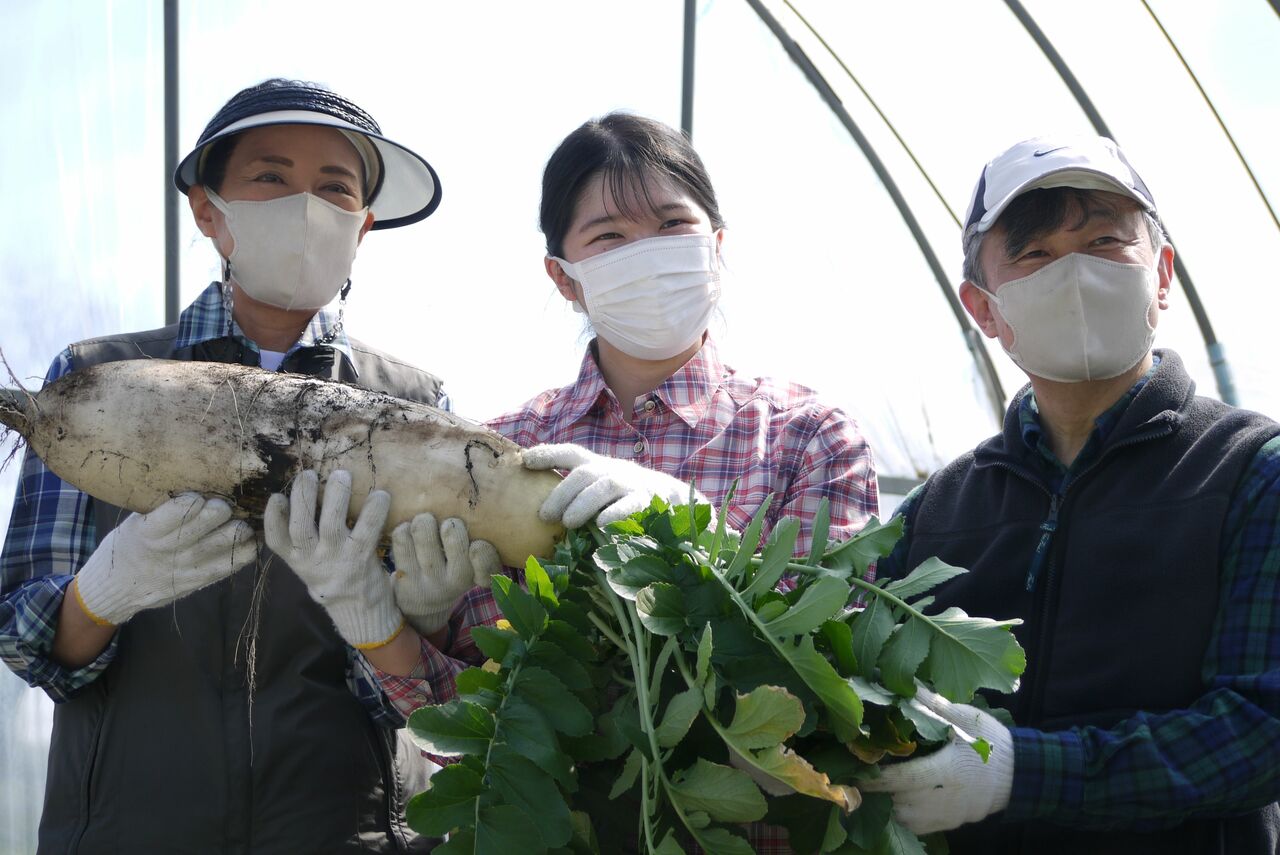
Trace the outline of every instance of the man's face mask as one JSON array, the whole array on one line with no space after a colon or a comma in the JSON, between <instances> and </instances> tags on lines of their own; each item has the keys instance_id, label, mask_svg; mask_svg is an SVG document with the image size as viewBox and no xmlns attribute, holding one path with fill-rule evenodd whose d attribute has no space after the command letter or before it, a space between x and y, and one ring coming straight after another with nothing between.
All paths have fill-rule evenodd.
<instances>
[{"instance_id":1,"label":"man's face mask","mask_svg":"<svg viewBox=\"0 0 1280 855\"><path fill-rule=\"evenodd\" d=\"M1158 267L1138 264L1125 264L1081 253L1072 253L1054 261L1029 276L1004 283L997 293L987 293L1014 334L1013 343L1004 350L1028 374L1056 381L1076 382L1114 378L1136 365L1150 349L1156 331L1148 316L1158 288Z\"/></svg>"},{"instance_id":2,"label":"man's face mask","mask_svg":"<svg viewBox=\"0 0 1280 855\"><path fill-rule=\"evenodd\" d=\"M720 295L720 261L716 234L691 234L641 239L575 263L555 258L566 274L581 284L585 312L601 337L621 351L639 359L662 360L676 356L700 340Z\"/></svg>"},{"instance_id":3,"label":"man's face mask","mask_svg":"<svg viewBox=\"0 0 1280 855\"><path fill-rule=\"evenodd\" d=\"M224 215L227 228L234 241L234 248L228 260L232 277L252 299L284 309L319 309L331 302L348 279L368 209L352 213L307 192L265 201L225 201L211 190L206 189L210 201Z\"/></svg>"}]
</instances>

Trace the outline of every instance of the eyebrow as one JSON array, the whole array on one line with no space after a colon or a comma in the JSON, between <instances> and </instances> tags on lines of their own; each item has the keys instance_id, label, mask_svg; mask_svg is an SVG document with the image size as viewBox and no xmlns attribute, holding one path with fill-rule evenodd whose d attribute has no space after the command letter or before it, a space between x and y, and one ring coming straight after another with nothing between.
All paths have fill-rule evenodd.
<instances>
[{"instance_id":1,"label":"eyebrow","mask_svg":"<svg viewBox=\"0 0 1280 855\"><path fill-rule=\"evenodd\" d=\"M618 218L618 214L607 214L603 216L595 218L585 223L576 230L579 233L586 231L598 226L608 224L615 222ZM657 213L663 213L676 210L684 211L688 211L692 210L689 205L682 202L673 202L662 205L651 207L651 210Z\"/></svg>"},{"instance_id":2,"label":"eyebrow","mask_svg":"<svg viewBox=\"0 0 1280 855\"><path fill-rule=\"evenodd\" d=\"M253 159L255 160L250 162L262 162L283 165L291 168L296 165L291 159L281 155L266 155ZM333 174L345 176L358 181L359 177L350 170L344 167L336 165L328 165L320 167L320 172L326 174Z\"/></svg>"},{"instance_id":3,"label":"eyebrow","mask_svg":"<svg viewBox=\"0 0 1280 855\"><path fill-rule=\"evenodd\" d=\"M1081 215L1076 217L1073 224L1065 226L1060 222L1047 228L1043 227L1030 234L1021 237L1016 241L1014 233L1006 232L1004 250L1006 259L1014 259L1029 245L1035 241L1042 239L1047 235L1062 229L1073 232L1079 232L1087 228L1096 220L1102 220L1111 225L1121 224L1129 212L1120 208L1095 203L1084 209Z\"/></svg>"}]
</instances>

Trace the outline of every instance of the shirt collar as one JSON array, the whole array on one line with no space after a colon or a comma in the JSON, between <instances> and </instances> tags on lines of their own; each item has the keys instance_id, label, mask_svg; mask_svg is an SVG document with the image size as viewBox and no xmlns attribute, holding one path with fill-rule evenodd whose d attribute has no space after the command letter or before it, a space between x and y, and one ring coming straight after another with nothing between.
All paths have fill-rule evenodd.
<instances>
[{"instance_id":1,"label":"shirt collar","mask_svg":"<svg viewBox=\"0 0 1280 855\"><path fill-rule=\"evenodd\" d=\"M224 337L227 333L228 313L222 298L222 283L214 281L179 315L177 340L174 345L175 349L183 349L214 339ZM333 331L336 318L327 309L320 309L311 319L298 340L289 349L286 354L292 353L299 348L316 346ZM327 345L341 353L354 371L354 362L349 341L344 331L340 330ZM231 319L231 336L256 351L260 351L259 346L247 337L236 322Z\"/></svg>"},{"instance_id":2,"label":"shirt collar","mask_svg":"<svg viewBox=\"0 0 1280 855\"><path fill-rule=\"evenodd\" d=\"M569 395L560 411L559 421L566 425L575 423L587 414L607 391L607 387L595 357L595 344L593 339L584 354L577 378L570 388Z\"/></svg>"},{"instance_id":3,"label":"shirt collar","mask_svg":"<svg viewBox=\"0 0 1280 855\"><path fill-rule=\"evenodd\" d=\"M1159 354L1153 354L1153 364L1120 399L1095 419L1095 427L1088 442L1089 446L1100 447L1117 424L1124 412L1153 375L1160 362ZM1044 455L1052 462L1061 465L1049 450L1039 418L1039 412L1033 389L1029 389L1020 401L1018 416L1022 440L1027 447Z\"/></svg>"},{"instance_id":4,"label":"shirt collar","mask_svg":"<svg viewBox=\"0 0 1280 855\"><path fill-rule=\"evenodd\" d=\"M696 426L708 411L714 394L721 384L727 372L714 341L708 333L702 346L693 357L655 390L655 395L690 427Z\"/></svg>"},{"instance_id":5,"label":"shirt collar","mask_svg":"<svg viewBox=\"0 0 1280 855\"><path fill-rule=\"evenodd\" d=\"M689 426L695 426L710 408L714 392L718 389L727 371L720 359L717 347L709 335L695 355L657 388L653 394ZM584 354L577 377L556 421L566 425L578 422L608 394L608 388L597 361L594 339ZM619 402L620 407L631 407L635 402Z\"/></svg>"}]
</instances>

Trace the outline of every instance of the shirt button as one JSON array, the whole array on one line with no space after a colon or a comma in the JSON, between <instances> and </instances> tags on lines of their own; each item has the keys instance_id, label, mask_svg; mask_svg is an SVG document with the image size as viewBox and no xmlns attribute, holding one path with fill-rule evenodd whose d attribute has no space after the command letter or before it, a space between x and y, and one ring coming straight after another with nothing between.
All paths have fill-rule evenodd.
<instances>
[{"instance_id":1,"label":"shirt button","mask_svg":"<svg viewBox=\"0 0 1280 855\"><path fill-rule=\"evenodd\" d=\"M633 445L633 450L636 454L640 454L644 452L645 448L645 443L642 441L638 441Z\"/></svg>"},{"instance_id":2,"label":"shirt button","mask_svg":"<svg viewBox=\"0 0 1280 855\"><path fill-rule=\"evenodd\" d=\"M646 412L653 412L656 408L656 402L651 399L644 402L644 408Z\"/></svg>"}]
</instances>

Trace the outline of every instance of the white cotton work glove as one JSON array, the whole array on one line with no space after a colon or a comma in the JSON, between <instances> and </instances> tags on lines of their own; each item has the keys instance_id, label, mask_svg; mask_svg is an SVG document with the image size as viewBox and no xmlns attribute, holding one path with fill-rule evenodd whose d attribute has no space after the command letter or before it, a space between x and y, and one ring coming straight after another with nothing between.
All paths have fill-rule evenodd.
<instances>
[{"instance_id":1,"label":"white cotton work glove","mask_svg":"<svg viewBox=\"0 0 1280 855\"><path fill-rule=\"evenodd\" d=\"M687 504L690 494L689 485L661 472L649 469L632 462L600 455L574 444L545 444L531 447L521 452L526 468L537 470L554 469L568 470L568 474L552 491L539 510L539 517L547 522L560 522L568 528L582 526L593 518L601 526L621 520L649 506L653 497L658 496L671 505ZM698 492L694 500L704 504L708 500Z\"/></svg>"},{"instance_id":2,"label":"white cotton work glove","mask_svg":"<svg viewBox=\"0 0 1280 855\"><path fill-rule=\"evenodd\" d=\"M913 833L924 834L953 829L963 824L978 821L1005 808L1009 801L1014 769L1014 753L1012 736L1008 728L991 715L973 706L952 703L921 686L915 698L926 709L938 715L954 726L948 744L929 756L881 767L879 778L861 781L858 788L870 792L889 792L893 798L895 819ZM989 759L985 763L969 741L984 738L990 745Z\"/></svg>"},{"instance_id":3,"label":"white cotton work glove","mask_svg":"<svg viewBox=\"0 0 1280 855\"><path fill-rule=\"evenodd\" d=\"M392 533L392 552L396 570L393 578L396 605L419 634L429 635L444 627L457 601L475 586L488 586L490 578L501 571L501 563L496 548L484 540L470 540L465 522L452 517L439 524L431 513L422 513L396 527Z\"/></svg>"},{"instance_id":4,"label":"white cotton work glove","mask_svg":"<svg viewBox=\"0 0 1280 855\"><path fill-rule=\"evenodd\" d=\"M341 637L354 648L365 650L376 649L395 639L404 625L404 618L396 607L390 576L377 555L380 534L389 512L390 494L380 490L371 491L352 529L346 526L351 494L351 475L344 470L334 470L327 479L317 528L316 515L318 476L313 470L305 470L295 477L288 500L282 493L270 496L264 517L265 544L288 564L306 586L312 598L326 609Z\"/></svg>"},{"instance_id":5,"label":"white cotton work glove","mask_svg":"<svg viewBox=\"0 0 1280 855\"><path fill-rule=\"evenodd\" d=\"M76 575L75 586L79 602L88 616L99 625L119 625L141 610L166 605L226 577L255 559L258 548L251 529L245 521L233 521L231 507L223 500L185 492L145 514L133 514L109 533Z\"/></svg>"}]
</instances>

